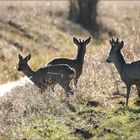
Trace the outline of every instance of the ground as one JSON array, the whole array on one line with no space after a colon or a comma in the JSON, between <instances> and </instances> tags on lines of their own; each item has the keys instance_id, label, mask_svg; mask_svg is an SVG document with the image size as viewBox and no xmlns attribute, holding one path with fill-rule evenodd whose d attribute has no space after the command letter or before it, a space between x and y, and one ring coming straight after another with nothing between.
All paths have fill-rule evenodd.
<instances>
[{"instance_id":1,"label":"ground","mask_svg":"<svg viewBox=\"0 0 140 140\"><path fill-rule=\"evenodd\" d=\"M77 48L73 43L72 38L74 37L85 39L92 36L92 40L87 47L87 50L84 63L83 72L79 80L77 90L72 85L75 95L66 100L64 91L58 86L55 87L55 91L54 93L47 90L42 95L39 90L31 84L27 84L24 86L19 86L11 91L5 96L0 99L0 139L43 139L41 140L50 139L48 140L61 139L77 140L84 139L129 139L131 140L140 138L140 106L135 86L132 89L128 107L125 107L126 93L126 88L124 84L121 80L115 67L113 64L107 64L106 61L110 48L108 31L112 31L122 40L124 40L125 46L122 52L127 62L131 62L140 59L140 45L139 20L140 12L139 8L140 2L114 1L100 1L98 5L98 15L97 20L102 27L100 32L100 36L96 38L79 25L72 23L66 19L68 13L67 9L68 3L64 1L63 7L61 2L52 2L48 1L39 3L37 2L9 2L9 3L2 1L0 8L0 72L0 83L3 84L8 82L17 80L25 75L17 71L18 55L20 52L23 56L31 53L32 57L29 63L31 67L35 70L46 65L51 60L57 57L62 57L75 58Z\"/></svg>"}]
</instances>

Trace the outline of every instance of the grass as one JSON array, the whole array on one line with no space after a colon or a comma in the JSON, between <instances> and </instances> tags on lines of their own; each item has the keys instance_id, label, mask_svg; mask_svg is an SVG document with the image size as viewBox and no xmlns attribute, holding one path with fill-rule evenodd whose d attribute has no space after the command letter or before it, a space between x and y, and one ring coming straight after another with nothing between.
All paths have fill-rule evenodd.
<instances>
[{"instance_id":1,"label":"grass","mask_svg":"<svg viewBox=\"0 0 140 140\"><path fill-rule=\"evenodd\" d=\"M18 16L16 16L14 20L12 19L4 20L3 18L0 22L1 36L1 42L3 46L7 45L8 46L13 48L15 49L9 49L9 58L7 61L7 49L2 48L2 52L6 55L2 56L5 58L4 60L2 68L7 67L8 68L3 70L8 74L8 77L5 81L5 75L3 74L0 75L0 82L3 83L10 81L16 80L20 77L15 75L20 75L13 68L17 67L18 59L18 53L22 53L24 55L30 53L34 54L32 55L31 66L33 66L35 70L36 69L45 65L51 60L54 58L54 54L59 57L59 56L64 57L74 57L77 48L73 45L72 38L70 34L60 30L59 28L51 23L52 24L51 26L49 22L48 21L49 16L47 19L43 17L45 15L38 16L38 15L34 18L27 20L26 18L33 12L28 9L30 13L23 13L22 17ZM31 36L31 38L27 36L26 35L26 34ZM12 56L13 52L16 55ZM9 24L10 21L13 24ZM85 31L83 29L83 35ZM6 66L9 65L9 67ZM17 44L19 45L14 45Z\"/></svg>"},{"instance_id":2,"label":"grass","mask_svg":"<svg viewBox=\"0 0 140 140\"><path fill-rule=\"evenodd\" d=\"M79 80L77 89L73 89L75 94L66 101L64 91L58 86L55 87L55 93L51 93L48 89L43 95L35 86L28 84L24 87L18 87L7 94L8 95L0 99L0 139L40 139L44 140L47 139L54 140L65 139L74 140L89 139L93 140L100 139L131 139L129 140L139 139L140 123L140 112L138 99L135 86L131 92L132 94L129 100L129 107L124 107L126 88L122 82L115 67L106 63L105 61L107 57L110 46L107 33L103 32L98 39L93 37L91 43L87 46L87 50L82 74ZM7 5L2 6L3 15L0 14L0 30L1 28L0 39L1 48L0 57L0 84L19 79L23 74L17 72L16 67L18 63L18 53L25 55L31 53L32 57L29 63L31 67L35 70L46 65L48 62L56 57L63 57L74 58L76 55L76 47L71 40L73 36L84 39L90 36L90 34L79 26L68 21L63 17L56 17L57 13L51 17L46 9L45 4L42 5L42 10L40 10L40 5L36 6L21 6L19 3L18 6L13 6L13 10L11 15L7 14L9 9ZM115 31L116 31L117 35L125 41L125 46L123 49L124 56L127 62L131 62L139 59L139 44L140 40L138 16L139 10L138 2L132 4L137 5L134 9L128 3L122 2L113 2L99 1L99 21L106 27ZM13 21L15 25L9 25L9 21ZM15 42L19 42L19 46L15 46ZM56 11L61 9L55 7ZM131 30L134 25L135 30ZM109 8L113 6L117 8ZM130 14L130 9L133 9ZM22 51L20 47L23 47Z\"/></svg>"},{"instance_id":3,"label":"grass","mask_svg":"<svg viewBox=\"0 0 140 140\"><path fill-rule=\"evenodd\" d=\"M81 139L88 138L92 134L92 139L105 139L103 138L110 139L110 138L117 139L126 139L130 138L134 139L138 138L139 134L139 115L140 109L139 111L139 106L135 105L136 98L132 97L130 99L129 109L125 107L120 104L116 104L113 106L108 105L99 98L97 104L96 103L95 97L90 98L93 104L87 106L88 98L77 98L81 95L76 95L76 98L71 98L68 103L62 100L62 98L59 94L59 90L53 93L46 91L44 95L39 94L39 91L34 87L27 85L22 91L22 87L13 91L13 95L9 94L8 98L6 97L2 99L0 104L1 110L1 124L6 126L3 132L7 138L9 137L25 139L32 139L36 138L41 139ZM77 112L71 110L70 103ZM5 115L7 116L5 119ZM75 100L75 102L72 101Z\"/></svg>"}]
</instances>

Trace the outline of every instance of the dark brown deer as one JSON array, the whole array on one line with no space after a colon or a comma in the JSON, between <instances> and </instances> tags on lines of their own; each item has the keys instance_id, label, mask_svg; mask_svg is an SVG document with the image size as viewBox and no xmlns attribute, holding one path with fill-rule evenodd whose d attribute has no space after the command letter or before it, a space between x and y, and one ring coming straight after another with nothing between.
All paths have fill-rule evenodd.
<instances>
[{"instance_id":1,"label":"dark brown deer","mask_svg":"<svg viewBox=\"0 0 140 140\"><path fill-rule=\"evenodd\" d=\"M76 44L78 48L77 56L76 59L72 59L62 58L55 59L48 63L48 66L52 65L61 64L66 64L70 66L70 67L75 69L76 73L76 75L74 79L74 83L75 87L77 87L77 83L80 76L81 75L84 61L84 57L86 52L86 45L90 42L91 38L90 36L88 39L81 41L81 39L77 40L74 36L73 40L74 44Z\"/></svg>"},{"instance_id":2,"label":"dark brown deer","mask_svg":"<svg viewBox=\"0 0 140 140\"><path fill-rule=\"evenodd\" d=\"M64 89L67 96L70 95L67 93L71 93L69 94L73 95L73 92L69 85L71 81L74 77L75 75L75 71L67 65L55 65L42 68L38 69L37 71L33 71L28 64L28 62L31 58L31 54L27 55L24 59L19 53L19 60L18 67L18 71L22 71L26 76L30 78L30 79L36 86L40 88L42 92L49 86L55 86L53 85L57 84L61 85L63 89Z\"/></svg>"},{"instance_id":3,"label":"dark brown deer","mask_svg":"<svg viewBox=\"0 0 140 140\"><path fill-rule=\"evenodd\" d=\"M124 42L123 41L119 42L119 40L117 37L116 42L113 38L110 40L111 48L108 59L107 60L108 63L113 62L114 62L115 65L117 69L119 74L120 74L122 80L125 84L127 88L127 95L126 102L126 106L128 106L129 95L130 93L131 87L132 85L136 85L138 93L139 99L140 97L140 61L133 62L129 64L125 62L125 61L122 54L121 53L121 49L123 48L124 44Z\"/></svg>"}]
</instances>

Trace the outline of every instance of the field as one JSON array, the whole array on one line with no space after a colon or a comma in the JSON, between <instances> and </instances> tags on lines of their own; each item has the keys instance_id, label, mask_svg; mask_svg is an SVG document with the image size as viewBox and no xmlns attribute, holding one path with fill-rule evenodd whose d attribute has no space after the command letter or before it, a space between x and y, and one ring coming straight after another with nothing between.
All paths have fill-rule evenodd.
<instances>
[{"instance_id":1,"label":"field","mask_svg":"<svg viewBox=\"0 0 140 140\"><path fill-rule=\"evenodd\" d=\"M18 58L18 54L26 55L31 53L32 57L29 63L32 68L36 70L47 65L49 61L57 57L75 58L77 49L73 42L73 37L85 39L92 36L92 39L90 43L87 47L84 64L83 71L78 83L78 87L76 90L72 85L75 95L70 97L69 100L65 100L65 94L59 85L55 87L55 92L50 92L48 89L43 95L36 87L31 84L27 84L24 86L19 86L15 88L0 99L0 139L21 139L25 140L36 139L47 140L45 139L54 140L63 139L74 140L89 139L93 140L100 139L124 139L135 140L140 139L140 106L135 85L132 89L128 107L125 107L126 95L126 88L123 82L122 82L114 65L106 63L106 61L110 48L109 40L110 36L108 32L110 31L124 41L125 45L122 51L125 59L128 63L140 59L140 24L139 20L140 14L140 2L136 1L131 2L125 1L100 1L98 4L98 15L97 20L102 28L101 28L99 37L93 36L79 25L67 20L68 12L68 1L61 1L29 2L31 1L16 2L12 1L8 2L1 1L0 8L0 83L3 84L18 80L25 75L17 71Z\"/></svg>"}]
</instances>

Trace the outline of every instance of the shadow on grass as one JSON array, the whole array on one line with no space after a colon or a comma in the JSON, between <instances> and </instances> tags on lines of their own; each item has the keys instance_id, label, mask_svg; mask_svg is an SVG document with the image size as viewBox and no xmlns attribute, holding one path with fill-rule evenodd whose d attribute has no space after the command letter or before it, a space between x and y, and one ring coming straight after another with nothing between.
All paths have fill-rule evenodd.
<instances>
[{"instance_id":1,"label":"shadow on grass","mask_svg":"<svg viewBox=\"0 0 140 140\"><path fill-rule=\"evenodd\" d=\"M118 115L121 114L125 114L127 112L131 113L138 114L140 113L140 108L132 108L128 106L129 107L123 106L122 106L118 108L113 112Z\"/></svg>"},{"instance_id":2,"label":"shadow on grass","mask_svg":"<svg viewBox=\"0 0 140 140\"><path fill-rule=\"evenodd\" d=\"M95 107L97 107L101 104L97 101L89 101L85 104L88 106Z\"/></svg>"},{"instance_id":3,"label":"shadow on grass","mask_svg":"<svg viewBox=\"0 0 140 140\"><path fill-rule=\"evenodd\" d=\"M78 128L76 128L75 132L72 134L80 136L85 139L88 139L92 137L94 135L92 133L86 130Z\"/></svg>"},{"instance_id":4,"label":"shadow on grass","mask_svg":"<svg viewBox=\"0 0 140 140\"><path fill-rule=\"evenodd\" d=\"M128 111L131 112L136 113L134 114L139 114L140 112L140 107L139 109L135 109L129 108Z\"/></svg>"}]
</instances>

